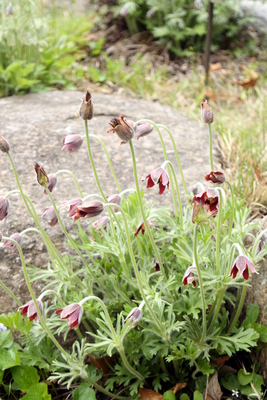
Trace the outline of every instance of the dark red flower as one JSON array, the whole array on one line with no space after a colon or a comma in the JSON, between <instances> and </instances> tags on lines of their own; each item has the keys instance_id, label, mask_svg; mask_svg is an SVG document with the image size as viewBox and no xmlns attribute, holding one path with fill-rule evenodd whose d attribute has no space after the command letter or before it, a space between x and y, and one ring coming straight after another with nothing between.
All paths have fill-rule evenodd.
<instances>
[{"instance_id":1,"label":"dark red flower","mask_svg":"<svg viewBox=\"0 0 267 400\"><path fill-rule=\"evenodd\" d=\"M7 216L9 208L9 200L4 197L0 197L0 221L1 221Z\"/></svg>"},{"instance_id":2,"label":"dark red flower","mask_svg":"<svg viewBox=\"0 0 267 400\"><path fill-rule=\"evenodd\" d=\"M192 218L192 222L198 224L202 224L208 222L210 217L216 217L219 207L219 196L218 192L214 189L209 189L201 193L195 195L191 203L193 206Z\"/></svg>"},{"instance_id":3,"label":"dark red flower","mask_svg":"<svg viewBox=\"0 0 267 400\"><path fill-rule=\"evenodd\" d=\"M143 221L139 223L135 232L135 237L137 236L140 231L141 231L143 235L144 235L146 227L145 228L145 224L144 221ZM153 226L154 224L154 222L152 221L147 220L147 222L149 226Z\"/></svg>"},{"instance_id":4,"label":"dark red flower","mask_svg":"<svg viewBox=\"0 0 267 400\"><path fill-rule=\"evenodd\" d=\"M160 267L159 262L157 258L156 257L153 261L153 267L154 267L156 272L160 272ZM162 261L162 265L164 268L164 264Z\"/></svg>"},{"instance_id":5,"label":"dark red flower","mask_svg":"<svg viewBox=\"0 0 267 400\"><path fill-rule=\"evenodd\" d=\"M68 217L73 217L75 214L77 210L77 207L82 204L82 199L78 198L75 198L70 200L62 202L62 207L69 207L69 210L67 214Z\"/></svg>"},{"instance_id":6,"label":"dark red flower","mask_svg":"<svg viewBox=\"0 0 267 400\"><path fill-rule=\"evenodd\" d=\"M183 277L182 281L184 285L191 284L196 287L195 274L196 270L197 271L195 266L190 266L185 272L184 276Z\"/></svg>"},{"instance_id":7,"label":"dark red flower","mask_svg":"<svg viewBox=\"0 0 267 400\"><path fill-rule=\"evenodd\" d=\"M42 215L43 218L47 218L49 220L49 224L52 228L53 227L57 224L58 220L58 218L55 211L53 206L48 206L50 207L46 207Z\"/></svg>"},{"instance_id":8,"label":"dark red flower","mask_svg":"<svg viewBox=\"0 0 267 400\"><path fill-rule=\"evenodd\" d=\"M211 171L209 174L205 175L205 180L209 182L211 182L215 184L221 184L225 182L225 177L223 173L219 171Z\"/></svg>"},{"instance_id":9,"label":"dark red flower","mask_svg":"<svg viewBox=\"0 0 267 400\"><path fill-rule=\"evenodd\" d=\"M83 308L81 304L79 303L74 303L67 306L62 309L57 310L56 313L57 314L61 313L61 319L67 319L71 329L77 329L81 321L81 320L83 313Z\"/></svg>"},{"instance_id":10,"label":"dark red flower","mask_svg":"<svg viewBox=\"0 0 267 400\"><path fill-rule=\"evenodd\" d=\"M92 200L94 201L89 201L85 202L80 205L78 205L76 211L74 215L74 221L75 221L80 218L84 218L87 217L91 218L97 216L101 214L104 208L104 206L102 202L98 200Z\"/></svg>"},{"instance_id":11,"label":"dark red flower","mask_svg":"<svg viewBox=\"0 0 267 400\"><path fill-rule=\"evenodd\" d=\"M147 184L147 188L150 188L157 184L159 185L159 194L162 194L167 186L168 190L169 188L169 177L167 172L164 168L160 167L151 172L145 179L148 179Z\"/></svg>"},{"instance_id":12,"label":"dark red flower","mask_svg":"<svg viewBox=\"0 0 267 400\"><path fill-rule=\"evenodd\" d=\"M243 277L246 281L248 279L249 275L249 268L251 272L252 273L256 273L258 274L252 262L247 257L243 255L239 255L235 260L231 269L229 277L230 276L232 276L234 280L237 274L238 271L240 275L243 275Z\"/></svg>"},{"instance_id":13,"label":"dark red flower","mask_svg":"<svg viewBox=\"0 0 267 400\"><path fill-rule=\"evenodd\" d=\"M27 316L30 320L31 321L35 319L36 317L36 322L40 322L39 316L38 316L36 308L34 303L33 300L31 300L25 304L21 306L20 306L18 310L22 312L21 313L22 315L27 314ZM37 303L40 311L42 315L43 307L42 301L41 301L37 299Z\"/></svg>"}]
</instances>

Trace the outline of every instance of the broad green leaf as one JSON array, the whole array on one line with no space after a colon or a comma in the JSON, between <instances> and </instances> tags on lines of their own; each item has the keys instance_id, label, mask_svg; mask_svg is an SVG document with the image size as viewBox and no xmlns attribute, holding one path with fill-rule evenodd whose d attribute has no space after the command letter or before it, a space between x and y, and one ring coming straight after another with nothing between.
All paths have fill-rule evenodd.
<instances>
[{"instance_id":1,"label":"broad green leaf","mask_svg":"<svg viewBox=\"0 0 267 400\"><path fill-rule=\"evenodd\" d=\"M3 348L0 349L0 370L4 370L10 368L14 366L20 365L20 355L17 348L15 347L11 348L13 349L7 350Z\"/></svg>"},{"instance_id":2,"label":"broad green leaf","mask_svg":"<svg viewBox=\"0 0 267 400\"><path fill-rule=\"evenodd\" d=\"M0 315L0 323L2 323L8 328L17 330L22 333L26 335L28 334L30 330L32 325L32 321L29 320L29 318L23 318L20 312L16 311L18 312L9 313L8 315L3 315L5 314Z\"/></svg>"},{"instance_id":3,"label":"broad green leaf","mask_svg":"<svg viewBox=\"0 0 267 400\"><path fill-rule=\"evenodd\" d=\"M9 330L7 330L0 333L0 348L5 348L7 349L11 347L13 343L13 341L12 332Z\"/></svg>"},{"instance_id":4,"label":"broad green leaf","mask_svg":"<svg viewBox=\"0 0 267 400\"><path fill-rule=\"evenodd\" d=\"M40 377L37 372L36 368L29 366L19 366L11 368L11 370L12 376L15 382L19 385L19 389L23 392L29 391L28 390L28 389L38 383L40 379Z\"/></svg>"},{"instance_id":5,"label":"broad green leaf","mask_svg":"<svg viewBox=\"0 0 267 400\"><path fill-rule=\"evenodd\" d=\"M199 391L195 391L194 394L193 400L203 400L203 396Z\"/></svg>"},{"instance_id":6,"label":"broad green leaf","mask_svg":"<svg viewBox=\"0 0 267 400\"><path fill-rule=\"evenodd\" d=\"M180 396L180 400L190 400L189 396L186 394L184 393Z\"/></svg>"},{"instance_id":7,"label":"broad green leaf","mask_svg":"<svg viewBox=\"0 0 267 400\"><path fill-rule=\"evenodd\" d=\"M232 374L228 374L223 378L221 378L220 382L222 386L226 388L226 389L230 391L235 390L240 390L240 384L236 375Z\"/></svg>"},{"instance_id":8,"label":"broad green leaf","mask_svg":"<svg viewBox=\"0 0 267 400\"><path fill-rule=\"evenodd\" d=\"M46 384L44 383L38 383L30 388L25 396L22 397L21 400L51 400L51 396L52 395L48 394L48 389Z\"/></svg>"},{"instance_id":9,"label":"broad green leaf","mask_svg":"<svg viewBox=\"0 0 267 400\"><path fill-rule=\"evenodd\" d=\"M73 400L96 400L95 393L95 392L90 386L90 384L84 383L83 383L73 391Z\"/></svg>"},{"instance_id":10,"label":"broad green leaf","mask_svg":"<svg viewBox=\"0 0 267 400\"><path fill-rule=\"evenodd\" d=\"M238 372L238 380L240 384L240 385L245 386L250 383L253 379L253 373L244 372L241 368Z\"/></svg>"},{"instance_id":11,"label":"broad green leaf","mask_svg":"<svg viewBox=\"0 0 267 400\"><path fill-rule=\"evenodd\" d=\"M248 328L250 324L254 323L257 321L260 309L259 310L259 305L256 303L252 304L247 305L246 316L241 326Z\"/></svg>"},{"instance_id":12,"label":"broad green leaf","mask_svg":"<svg viewBox=\"0 0 267 400\"><path fill-rule=\"evenodd\" d=\"M172 390L170 390L166 391L163 395L163 400L175 400L175 395Z\"/></svg>"}]
</instances>

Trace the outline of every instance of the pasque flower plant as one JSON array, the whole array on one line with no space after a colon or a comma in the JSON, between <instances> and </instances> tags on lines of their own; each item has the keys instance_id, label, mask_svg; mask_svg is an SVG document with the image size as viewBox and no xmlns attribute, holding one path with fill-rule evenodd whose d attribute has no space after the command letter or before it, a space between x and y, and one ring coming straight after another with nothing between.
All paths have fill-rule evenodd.
<instances>
[{"instance_id":1,"label":"pasque flower plant","mask_svg":"<svg viewBox=\"0 0 267 400\"><path fill-rule=\"evenodd\" d=\"M128 120L121 114L110 119L108 132L116 133L131 153L135 186L122 191L104 144L100 142L108 159L114 182L113 194L104 193L95 164L90 142L96 136L89 133L90 121L93 117L93 97L88 91L80 104L79 114L84 123L85 135L73 135L63 140L63 149L75 157L85 137L97 192L84 197L78 181L73 175L80 196L73 194L56 205L52 193L56 185L59 192L58 174L67 170L49 173L38 163L33 163L40 190L45 191L44 200L52 202L43 213L53 227L56 223L62 229L71 250L69 255L62 257L44 228L32 202L22 189L12 157L12 151L6 139L0 136L0 149L9 160L13 169L18 188L14 193L21 195L26 208L37 226L7 236L1 235L3 249L16 251L20 257L30 297L24 306L13 292L0 279L0 285L18 304L19 311L33 322L30 338L26 336L26 348L40 342L52 352L57 351L58 357L51 360L49 379L66 383L69 389L74 380L76 385L82 382L104 393L107 398L138 399L138 387L163 391L171 387L182 377L213 374L215 369L212 359L226 354L230 356L239 350L247 350L256 345L260 335L256 327L244 329L238 321L244 301L249 275L257 273L257 263L266 252L263 242L264 231L255 236L252 246L247 248L242 243L246 234L253 238L252 226L246 220L249 210L241 209L233 195L232 186L223 173L213 169L211 127L215 116L206 100L201 104L202 120L209 126L211 173L207 165L206 187L193 196L188 194L186 183L172 133L164 126L145 119L135 122ZM145 200L150 190L141 191L134 146L135 140L141 138L145 141L147 134L159 135L163 148L162 161L147 175L148 171L142 171L148 189L158 185L160 195L165 196L169 186L173 196L174 214L162 207L147 206ZM27 269L24 258L21 237L37 232L46 245L49 257L48 267ZM168 159L162 133L167 133L171 138L179 172L183 180L184 204L181 197L175 167ZM92 359L100 360L110 356L111 369L117 372L101 379L101 373L93 363L88 367L86 359L89 354ZM7 218L12 203L7 194L0 194L0 220ZM66 338L69 329L74 329L77 335L73 340L72 352L59 341L59 335L63 330ZM35 279L45 288L37 299L31 283ZM75 233L66 229L65 222L68 217L74 219ZM234 300L233 291L236 287L238 292ZM48 295L48 301L43 303L42 298ZM235 307L228 307L230 298ZM229 298L228 288L233 292Z\"/></svg>"}]
</instances>

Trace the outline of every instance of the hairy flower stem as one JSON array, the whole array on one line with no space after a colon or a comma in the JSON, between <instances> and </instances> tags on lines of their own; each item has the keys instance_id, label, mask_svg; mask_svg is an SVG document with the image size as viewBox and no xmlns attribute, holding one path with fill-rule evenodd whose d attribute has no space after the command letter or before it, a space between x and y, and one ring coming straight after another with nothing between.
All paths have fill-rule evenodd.
<instances>
[{"instance_id":1,"label":"hairy flower stem","mask_svg":"<svg viewBox=\"0 0 267 400\"><path fill-rule=\"evenodd\" d=\"M225 180L225 182L229 187L231 194L231 209L230 214L229 227L228 238L230 239L232 231L233 226L234 214L235 210L234 203L234 194L232 184L227 180Z\"/></svg>"},{"instance_id":2,"label":"hairy flower stem","mask_svg":"<svg viewBox=\"0 0 267 400\"><path fill-rule=\"evenodd\" d=\"M212 150L212 137L211 124L208 124L209 134L209 145L210 155L210 159L211 171L214 171L213 159Z\"/></svg>"},{"instance_id":3,"label":"hairy flower stem","mask_svg":"<svg viewBox=\"0 0 267 400\"><path fill-rule=\"evenodd\" d=\"M106 147L104 143L98 136L91 134L90 133L89 137L95 138L101 145L106 155L107 159L110 169L112 175L115 183L119 192L121 192L121 188L119 183L112 165L111 159L110 158Z\"/></svg>"},{"instance_id":4,"label":"hairy flower stem","mask_svg":"<svg viewBox=\"0 0 267 400\"><path fill-rule=\"evenodd\" d=\"M159 333L160 331L163 336L164 330L164 329L162 325L148 302L143 289L142 282L138 268L135 258L132 246L131 241L129 230L126 217L123 208L115 204L109 203L111 204L106 204L105 207L115 207L119 209L122 215L124 221L126 237L129 251L134 270L135 274L138 284L139 290L141 294L142 298L145 302L146 306L155 322L158 327ZM167 342L166 338L164 338Z\"/></svg>"},{"instance_id":5,"label":"hairy flower stem","mask_svg":"<svg viewBox=\"0 0 267 400\"><path fill-rule=\"evenodd\" d=\"M138 197L138 200L143 220L145 225L146 231L148 233L150 240L151 243L160 267L160 270L165 279L166 281L167 279L166 273L165 271L162 263L160 254L156 245L149 226L147 222L147 220L145 212L143 207L141 194L139 185L138 180L136 162L133 144L132 145L132 141L129 142L131 151L133 165L133 169L136 188L136 192Z\"/></svg>"},{"instance_id":6,"label":"hairy flower stem","mask_svg":"<svg viewBox=\"0 0 267 400\"><path fill-rule=\"evenodd\" d=\"M194 262L197 270L199 282L200 291L201 295L202 304L203 312L202 311L203 319L203 331L201 339L201 343L202 345L204 341L206 336L206 308L204 291L202 277L200 269L198 262L197 247L197 230L198 226L196 225L194 225Z\"/></svg>"},{"instance_id":7,"label":"hairy flower stem","mask_svg":"<svg viewBox=\"0 0 267 400\"><path fill-rule=\"evenodd\" d=\"M231 320L230 321L230 325L228 329L227 333L231 333L237 322L239 318L243 305L245 298L247 287L248 286L243 286L241 294L239 298L238 305L238 306L235 311L235 309L234 309Z\"/></svg>"},{"instance_id":8,"label":"hairy flower stem","mask_svg":"<svg viewBox=\"0 0 267 400\"><path fill-rule=\"evenodd\" d=\"M13 243L17 248L19 252L20 257L22 264L23 272L27 286L36 309L36 311L40 320L40 322L43 328L52 341L60 351L63 356L66 360L69 359L69 356L55 338L53 334L47 326L43 318L37 302L37 300L32 289L30 281L28 275L24 258L23 253L21 247L18 242L8 237L3 237L3 240L7 240Z\"/></svg>"},{"instance_id":9,"label":"hairy flower stem","mask_svg":"<svg viewBox=\"0 0 267 400\"><path fill-rule=\"evenodd\" d=\"M127 359L124 351L123 344L119 339L114 328L108 311L104 303L101 299L96 296L89 296L85 298L78 304L82 305L85 302L90 300L94 300L98 302L101 306L103 310L106 317L107 322L112 335L112 337L119 353L127 370L135 377L143 382L145 382L144 378L130 366Z\"/></svg>"},{"instance_id":10,"label":"hairy flower stem","mask_svg":"<svg viewBox=\"0 0 267 400\"><path fill-rule=\"evenodd\" d=\"M183 231L183 214L181 198L178 183L176 177L174 168L172 164L169 160L166 160L164 164L165 164L169 165L172 172L174 178L177 195L178 200L179 208L180 224L181 232Z\"/></svg>"},{"instance_id":11,"label":"hairy flower stem","mask_svg":"<svg viewBox=\"0 0 267 400\"><path fill-rule=\"evenodd\" d=\"M83 197L81 189L78 181L74 174L70 171L68 170L62 169L64 170L60 170L55 173L56 178L59 174L65 173L69 174L73 179L77 187L79 194L81 198Z\"/></svg>"},{"instance_id":12,"label":"hairy flower stem","mask_svg":"<svg viewBox=\"0 0 267 400\"><path fill-rule=\"evenodd\" d=\"M161 124L155 124L153 121L145 119L144 120L140 120L135 123L135 125L137 125L143 122L147 122L154 126L158 133L163 147L164 154L165 156L166 151L165 144L162 138L159 128L162 128L166 130L170 137L173 147L177 163L178 167L182 180L185 193L188 204L189 203L191 202L188 199L188 194L186 185L180 161L173 136L170 130L165 126Z\"/></svg>"},{"instance_id":13,"label":"hairy flower stem","mask_svg":"<svg viewBox=\"0 0 267 400\"><path fill-rule=\"evenodd\" d=\"M217 221L216 243L216 259L217 273L220 274L220 245L221 231L222 213L222 199L221 188L218 188L219 198L219 207Z\"/></svg>"}]
</instances>

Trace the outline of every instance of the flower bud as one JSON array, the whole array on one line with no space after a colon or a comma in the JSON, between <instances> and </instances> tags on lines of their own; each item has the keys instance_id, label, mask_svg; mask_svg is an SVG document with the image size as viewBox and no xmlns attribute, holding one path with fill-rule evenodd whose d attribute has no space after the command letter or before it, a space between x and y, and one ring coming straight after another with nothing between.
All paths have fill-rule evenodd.
<instances>
[{"instance_id":1,"label":"flower bud","mask_svg":"<svg viewBox=\"0 0 267 400\"><path fill-rule=\"evenodd\" d=\"M49 223L50 227L54 227L57 223L58 222L58 218L56 214L55 210L53 206L48 206L50 207L46 207L42 215L43 218L47 218L49 221Z\"/></svg>"},{"instance_id":2,"label":"flower bud","mask_svg":"<svg viewBox=\"0 0 267 400\"><path fill-rule=\"evenodd\" d=\"M137 127L135 136L137 140L142 137L147 135L153 130L153 126L149 123L142 123L137 126Z\"/></svg>"},{"instance_id":3,"label":"flower bud","mask_svg":"<svg viewBox=\"0 0 267 400\"><path fill-rule=\"evenodd\" d=\"M93 117L93 109L92 98L91 94L87 91L84 97L80 106L79 112L79 116L84 120L91 120Z\"/></svg>"},{"instance_id":4,"label":"flower bud","mask_svg":"<svg viewBox=\"0 0 267 400\"><path fill-rule=\"evenodd\" d=\"M105 231L107 226L110 222L110 218L106 216L104 216L99 219L95 220L92 225L94 229L99 230L104 229Z\"/></svg>"},{"instance_id":5,"label":"flower bud","mask_svg":"<svg viewBox=\"0 0 267 400\"><path fill-rule=\"evenodd\" d=\"M112 118L109 123L110 124L112 128L107 131L108 133L111 132L116 133L122 141L121 144L127 143L128 142L133 138L134 134L134 130L132 127L123 116L124 115L120 115L117 119L117 117Z\"/></svg>"},{"instance_id":6,"label":"flower bud","mask_svg":"<svg viewBox=\"0 0 267 400\"><path fill-rule=\"evenodd\" d=\"M9 153L8 152L10 148L9 144L8 143L4 137L0 135L0 150L5 153Z\"/></svg>"},{"instance_id":7,"label":"flower bud","mask_svg":"<svg viewBox=\"0 0 267 400\"><path fill-rule=\"evenodd\" d=\"M9 200L4 197L0 197L0 221L1 221L7 216L9 207Z\"/></svg>"},{"instance_id":8,"label":"flower bud","mask_svg":"<svg viewBox=\"0 0 267 400\"><path fill-rule=\"evenodd\" d=\"M215 184L221 184L225 182L225 177L223 173L219 171L211 171L209 174L205 175L205 180L209 182L211 182Z\"/></svg>"},{"instance_id":9,"label":"flower bud","mask_svg":"<svg viewBox=\"0 0 267 400\"><path fill-rule=\"evenodd\" d=\"M57 177L53 174L49 174L48 176L49 182L48 187L47 187L50 192L52 192L57 183ZM46 190L44 190L44 193L47 194Z\"/></svg>"},{"instance_id":10,"label":"flower bud","mask_svg":"<svg viewBox=\"0 0 267 400\"><path fill-rule=\"evenodd\" d=\"M101 214L104 208L104 206L102 202L98 200L92 200L94 201L89 201L85 202L78 206L75 214L74 215L74 221L75 221L80 218L84 218L88 216L90 218L97 216Z\"/></svg>"},{"instance_id":11,"label":"flower bud","mask_svg":"<svg viewBox=\"0 0 267 400\"><path fill-rule=\"evenodd\" d=\"M42 186L48 186L49 182L49 181L48 177L43 167L36 163L34 166L35 172L36 170L37 178L37 182Z\"/></svg>"},{"instance_id":12,"label":"flower bud","mask_svg":"<svg viewBox=\"0 0 267 400\"><path fill-rule=\"evenodd\" d=\"M201 113L202 121L207 124L211 124L214 120L214 114L209 104L206 99L201 102Z\"/></svg>"},{"instance_id":13,"label":"flower bud","mask_svg":"<svg viewBox=\"0 0 267 400\"><path fill-rule=\"evenodd\" d=\"M81 135L75 134L73 135L69 135L64 138L63 139L63 147L60 149L64 151L71 152L78 151L80 148L83 142L83 139Z\"/></svg>"},{"instance_id":14,"label":"flower bud","mask_svg":"<svg viewBox=\"0 0 267 400\"><path fill-rule=\"evenodd\" d=\"M19 252L16 245L12 242L10 240L6 240L4 243L3 248L11 248L11 251L14 253L19 253ZM22 237L19 233L15 233L10 236L10 239L12 239L18 243L20 246L22 242Z\"/></svg>"}]
</instances>

